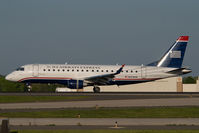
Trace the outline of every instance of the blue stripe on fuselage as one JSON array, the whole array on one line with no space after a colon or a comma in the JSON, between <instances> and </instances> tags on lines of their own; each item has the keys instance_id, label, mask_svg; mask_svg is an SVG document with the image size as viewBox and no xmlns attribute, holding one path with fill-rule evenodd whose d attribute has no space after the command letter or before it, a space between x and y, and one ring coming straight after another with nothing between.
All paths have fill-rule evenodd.
<instances>
[{"instance_id":1,"label":"blue stripe on fuselage","mask_svg":"<svg viewBox=\"0 0 199 133\"><path fill-rule=\"evenodd\" d=\"M64 80L56 79L58 80L54 79L26 79L28 80L23 80L22 83L46 83L44 84L49 83L55 84L55 83L59 84L66 85L69 80ZM142 80L138 80L134 79L136 80L119 80L111 81L106 85L123 85L134 84L146 82L152 81L154 80L146 80L148 79ZM100 84L103 85L105 84Z\"/></svg>"}]
</instances>

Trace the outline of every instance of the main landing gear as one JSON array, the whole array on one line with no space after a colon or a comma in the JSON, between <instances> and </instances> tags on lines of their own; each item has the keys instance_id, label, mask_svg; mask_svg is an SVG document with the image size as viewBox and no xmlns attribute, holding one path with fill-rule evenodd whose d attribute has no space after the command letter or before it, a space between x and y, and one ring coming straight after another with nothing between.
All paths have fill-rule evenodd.
<instances>
[{"instance_id":1,"label":"main landing gear","mask_svg":"<svg viewBox=\"0 0 199 133\"><path fill-rule=\"evenodd\" d=\"M93 89L94 93L99 93L100 91L100 87L96 86L95 85Z\"/></svg>"}]
</instances>

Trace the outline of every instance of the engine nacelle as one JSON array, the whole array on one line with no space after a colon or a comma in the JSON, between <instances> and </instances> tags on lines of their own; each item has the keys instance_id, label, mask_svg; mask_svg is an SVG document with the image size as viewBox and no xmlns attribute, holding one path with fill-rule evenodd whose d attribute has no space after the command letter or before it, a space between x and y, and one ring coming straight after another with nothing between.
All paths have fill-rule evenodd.
<instances>
[{"instance_id":1,"label":"engine nacelle","mask_svg":"<svg viewBox=\"0 0 199 133\"><path fill-rule=\"evenodd\" d=\"M83 89L84 85L84 81L82 80L68 80L67 85L68 88L75 89Z\"/></svg>"}]
</instances>

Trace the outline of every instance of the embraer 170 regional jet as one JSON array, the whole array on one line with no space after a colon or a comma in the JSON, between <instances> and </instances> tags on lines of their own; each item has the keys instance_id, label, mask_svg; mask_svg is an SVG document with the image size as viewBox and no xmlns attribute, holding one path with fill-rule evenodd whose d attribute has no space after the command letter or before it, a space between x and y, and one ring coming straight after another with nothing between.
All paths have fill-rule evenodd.
<instances>
[{"instance_id":1,"label":"embraer 170 regional jet","mask_svg":"<svg viewBox=\"0 0 199 133\"><path fill-rule=\"evenodd\" d=\"M182 66L182 64L186 48L189 37L187 36L180 36L175 42L159 61L154 62L147 65L136 66L128 65L124 65L120 66L116 65L76 65L62 64L64 65L56 64L36 64L24 65L17 69L13 72L6 76L6 79L12 81L26 83L29 87L33 83L53 83L62 84L71 89L82 89L87 86L93 86L93 92L100 92L100 86L111 85L123 85L141 83L146 82L153 81L170 77L173 77L191 72L191 70Z\"/></svg>"}]
</instances>

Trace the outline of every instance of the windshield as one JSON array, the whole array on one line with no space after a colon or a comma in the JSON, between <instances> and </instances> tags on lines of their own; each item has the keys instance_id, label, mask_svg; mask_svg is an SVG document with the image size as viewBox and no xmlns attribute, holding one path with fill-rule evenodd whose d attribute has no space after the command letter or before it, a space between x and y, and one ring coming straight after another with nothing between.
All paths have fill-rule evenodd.
<instances>
[{"instance_id":1,"label":"windshield","mask_svg":"<svg viewBox=\"0 0 199 133\"><path fill-rule=\"evenodd\" d=\"M17 71L24 71L24 68L22 67L20 67L15 70Z\"/></svg>"}]
</instances>

